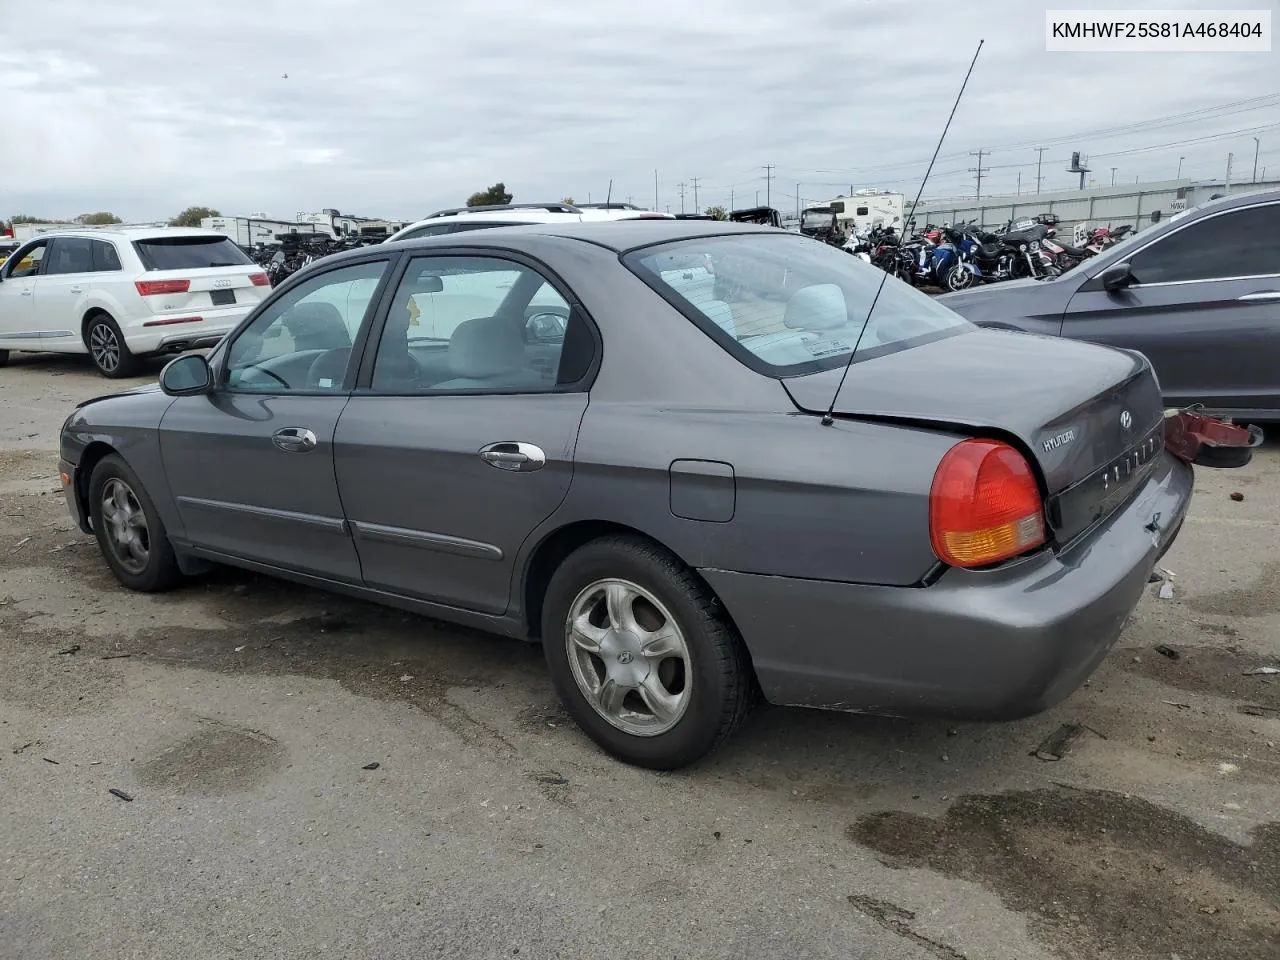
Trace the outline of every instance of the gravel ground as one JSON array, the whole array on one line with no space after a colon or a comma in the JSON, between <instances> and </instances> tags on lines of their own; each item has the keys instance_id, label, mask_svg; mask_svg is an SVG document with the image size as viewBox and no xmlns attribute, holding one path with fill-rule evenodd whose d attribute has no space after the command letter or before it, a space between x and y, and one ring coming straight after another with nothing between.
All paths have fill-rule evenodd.
<instances>
[{"instance_id":1,"label":"gravel ground","mask_svg":"<svg viewBox=\"0 0 1280 960\"><path fill-rule=\"evenodd\" d=\"M0 374L0 958L455 957L895 958L1185 960L1280 958L1280 679L1244 673L1280 661L1280 449L1273 443L1244 471L1200 471L1194 510L1166 564L1176 575L1173 600L1151 590L1097 676L1061 708L1006 726L894 721L784 709L762 709L727 747L694 769L668 775L633 770L603 757L557 706L538 649L229 570L162 597L132 595L114 585L92 541L73 529L56 486L56 432L72 402L130 385L101 381L82 360L20 357ZM1079 731L1060 761L1036 758L1036 749L1065 724Z\"/></svg>"}]
</instances>

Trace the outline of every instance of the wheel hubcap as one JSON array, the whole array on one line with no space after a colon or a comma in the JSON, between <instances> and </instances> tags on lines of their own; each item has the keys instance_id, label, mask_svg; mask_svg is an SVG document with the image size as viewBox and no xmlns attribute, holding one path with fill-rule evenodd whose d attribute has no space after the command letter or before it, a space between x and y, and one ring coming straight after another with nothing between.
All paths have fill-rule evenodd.
<instances>
[{"instance_id":1,"label":"wheel hubcap","mask_svg":"<svg viewBox=\"0 0 1280 960\"><path fill-rule=\"evenodd\" d=\"M104 522L107 542L115 559L130 572L139 573L147 566L150 550L150 539L145 514L136 495L125 482L117 478L111 478L104 484L102 492L101 513Z\"/></svg>"},{"instance_id":2,"label":"wheel hubcap","mask_svg":"<svg viewBox=\"0 0 1280 960\"><path fill-rule=\"evenodd\" d=\"M93 326L90 333L90 348L93 358L100 368L108 372L112 372L119 366L119 343L113 330L106 323L100 323Z\"/></svg>"},{"instance_id":3,"label":"wheel hubcap","mask_svg":"<svg viewBox=\"0 0 1280 960\"><path fill-rule=\"evenodd\" d=\"M590 704L610 725L636 736L655 736L670 730L682 718L690 698L691 662L682 631L667 609L650 592L627 580L608 579L593 583L580 592L571 607L566 623L566 650L575 681Z\"/></svg>"}]
</instances>

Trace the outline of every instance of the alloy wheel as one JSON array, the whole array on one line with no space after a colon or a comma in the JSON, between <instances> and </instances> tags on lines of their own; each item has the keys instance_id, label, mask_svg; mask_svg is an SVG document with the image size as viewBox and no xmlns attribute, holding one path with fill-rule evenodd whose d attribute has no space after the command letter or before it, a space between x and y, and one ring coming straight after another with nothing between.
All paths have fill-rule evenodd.
<instances>
[{"instance_id":1,"label":"alloy wheel","mask_svg":"<svg viewBox=\"0 0 1280 960\"><path fill-rule=\"evenodd\" d=\"M92 357L95 363L106 373L113 373L120 365L120 345L115 331L106 322L100 322L93 325L90 331L89 344Z\"/></svg>"},{"instance_id":2,"label":"alloy wheel","mask_svg":"<svg viewBox=\"0 0 1280 960\"><path fill-rule=\"evenodd\" d=\"M564 629L569 665L580 691L598 714L615 727L631 735L649 737L668 732L680 721L690 701L692 664L685 637L674 617L653 594L631 581L605 578L584 587L571 605Z\"/></svg>"},{"instance_id":3,"label":"alloy wheel","mask_svg":"<svg viewBox=\"0 0 1280 960\"><path fill-rule=\"evenodd\" d=\"M145 570L150 557L151 541L145 513L137 496L128 484L117 477L112 477L103 485L101 493L101 514L106 527L107 543L115 559L130 573L138 574Z\"/></svg>"}]
</instances>

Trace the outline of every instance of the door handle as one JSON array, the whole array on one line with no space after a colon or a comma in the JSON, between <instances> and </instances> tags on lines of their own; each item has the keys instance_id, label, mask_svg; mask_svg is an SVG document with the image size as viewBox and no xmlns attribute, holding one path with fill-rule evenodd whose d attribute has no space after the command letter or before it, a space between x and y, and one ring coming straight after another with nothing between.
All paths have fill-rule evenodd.
<instances>
[{"instance_id":1,"label":"door handle","mask_svg":"<svg viewBox=\"0 0 1280 960\"><path fill-rule=\"evenodd\" d=\"M21 291L21 296L30 296L33 294L33 290L30 288L26 288Z\"/></svg>"},{"instance_id":2,"label":"door handle","mask_svg":"<svg viewBox=\"0 0 1280 960\"><path fill-rule=\"evenodd\" d=\"M1280 301L1280 291L1266 291L1242 295L1236 299L1239 301L1248 302L1257 302Z\"/></svg>"},{"instance_id":3,"label":"door handle","mask_svg":"<svg viewBox=\"0 0 1280 960\"><path fill-rule=\"evenodd\" d=\"M547 463L544 451L535 445L522 442L497 442L486 445L479 452L479 456L488 464L498 469L515 472L531 472L542 468Z\"/></svg>"},{"instance_id":4,"label":"door handle","mask_svg":"<svg viewBox=\"0 0 1280 960\"><path fill-rule=\"evenodd\" d=\"M84 291L84 286L73 286L69 288L70 293L79 294Z\"/></svg>"},{"instance_id":5,"label":"door handle","mask_svg":"<svg viewBox=\"0 0 1280 960\"><path fill-rule=\"evenodd\" d=\"M296 453L309 452L317 446L317 439L314 433L308 429L297 427L288 427L276 431L271 438L274 445L282 451Z\"/></svg>"}]
</instances>

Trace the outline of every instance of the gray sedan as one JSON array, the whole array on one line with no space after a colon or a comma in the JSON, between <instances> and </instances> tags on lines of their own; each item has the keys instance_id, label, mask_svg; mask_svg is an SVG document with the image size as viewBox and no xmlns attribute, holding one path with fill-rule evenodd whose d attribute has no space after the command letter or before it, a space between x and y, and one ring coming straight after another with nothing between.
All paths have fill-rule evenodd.
<instances>
[{"instance_id":1,"label":"gray sedan","mask_svg":"<svg viewBox=\"0 0 1280 960\"><path fill-rule=\"evenodd\" d=\"M868 319L883 274L827 244L778 230L712 222L640 221L509 228L365 249L324 259L286 282L211 353L172 360L156 385L80 405L61 432L61 468L70 509L123 586L148 592L172 587L214 563L231 564L543 644L553 683L583 730L606 750L631 763L668 769L692 762L730 735L759 693L772 702L862 712L1004 718L1036 712L1068 696L1103 659L1183 520L1192 491L1191 468L1164 452L1162 399L1148 362L1136 354L1061 340L982 330L903 284L888 281Z\"/></svg>"},{"instance_id":2,"label":"gray sedan","mask_svg":"<svg viewBox=\"0 0 1280 960\"><path fill-rule=\"evenodd\" d=\"M1280 420L1280 189L1233 195L1208 202L1132 235L1056 279L1012 281L942 296L938 300L980 325L1067 337L1139 350L1152 361L1168 405L1181 407L1200 402L1212 412L1258 421Z\"/></svg>"}]
</instances>

